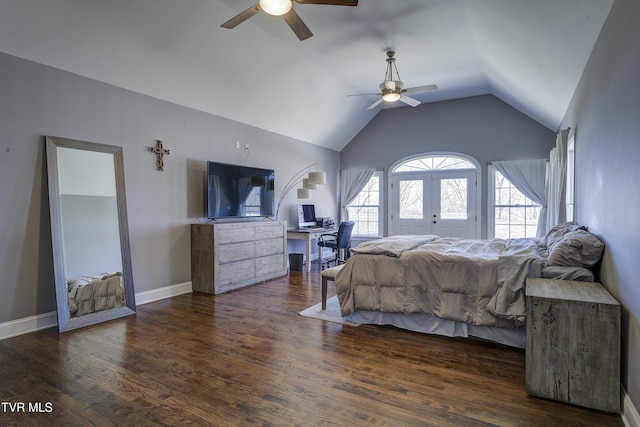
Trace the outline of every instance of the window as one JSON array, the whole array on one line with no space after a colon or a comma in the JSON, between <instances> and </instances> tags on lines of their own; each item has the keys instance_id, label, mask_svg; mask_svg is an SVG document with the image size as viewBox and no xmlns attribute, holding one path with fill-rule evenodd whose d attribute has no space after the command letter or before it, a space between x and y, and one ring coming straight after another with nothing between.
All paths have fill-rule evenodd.
<instances>
[{"instance_id":1,"label":"window","mask_svg":"<svg viewBox=\"0 0 640 427\"><path fill-rule=\"evenodd\" d=\"M399 219L423 219L423 180L401 180L399 183L400 198L399 213Z\"/></svg>"},{"instance_id":2,"label":"window","mask_svg":"<svg viewBox=\"0 0 640 427\"><path fill-rule=\"evenodd\" d=\"M566 221L570 222L574 222L574 209L575 175L575 138L573 135L568 142L567 153L566 186Z\"/></svg>"},{"instance_id":3,"label":"window","mask_svg":"<svg viewBox=\"0 0 640 427\"><path fill-rule=\"evenodd\" d=\"M468 160L458 157L442 155L432 155L410 160L402 163L393 169L393 173L400 172L419 172L441 170L476 169L476 166Z\"/></svg>"},{"instance_id":4,"label":"window","mask_svg":"<svg viewBox=\"0 0 640 427\"><path fill-rule=\"evenodd\" d=\"M468 183L468 179L454 178L452 179L441 179L441 188L440 192L441 196L441 205L440 218L444 220L448 219L465 220L468 218L468 204L467 200L468 193L467 189Z\"/></svg>"},{"instance_id":5,"label":"window","mask_svg":"<svg viewBox=\"0 0 640 427\"><path fill-rule=\"evenodd\" d=\"M490 191L489 226L489 236L493 235L496 238L513 238L536 237L537 231L538 219L541 207L523 194L516 188L498 171L493 166L489 166L489 184L493 186L493 191Z\"/></svg>"},{"instance_id":6,"label":"window","mask_svg":"<svg viewBox=\"0 0 640 427\"><path fill-rule=\"evenodd\" d=\"M352 202L347 207L349 219L355 222L355 226L353 230L353 234L359 236L378 236L382 235L382 227L380 221L382 217L381 212L381 194L382 172L377 170L365 186Z\"/></svg>"},{"instance_id":7,"label":"window","mask_svg":"<svg viewBox=\"0 0 640 427\"><path fill-rule=\"evenodd\" d=\"M261 197L261 187L253 187L251 190L244 203L245 215L248 216L259 216L262 214L261 207L262 205L260 201Z\"/></svg>"}]
</instances>

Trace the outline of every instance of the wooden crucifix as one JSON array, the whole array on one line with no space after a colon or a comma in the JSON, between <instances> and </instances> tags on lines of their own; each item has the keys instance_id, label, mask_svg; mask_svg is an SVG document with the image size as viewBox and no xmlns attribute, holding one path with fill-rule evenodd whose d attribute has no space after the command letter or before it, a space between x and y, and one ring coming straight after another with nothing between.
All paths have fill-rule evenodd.
<instances>
[{"instance_id":1,"label":"wooden crucifix","mask_svg":"<svg viewBox=\"0 0 640 427\"><path fill-rule=\"evenodd\" d=\"M170 154L170 150L163 147L163 140L156 140L156 147L149 147L149 151L156 153L156 158L157 170L162 171L164 170L164 162L163 157Z\"/></svg>"}]
</instances>

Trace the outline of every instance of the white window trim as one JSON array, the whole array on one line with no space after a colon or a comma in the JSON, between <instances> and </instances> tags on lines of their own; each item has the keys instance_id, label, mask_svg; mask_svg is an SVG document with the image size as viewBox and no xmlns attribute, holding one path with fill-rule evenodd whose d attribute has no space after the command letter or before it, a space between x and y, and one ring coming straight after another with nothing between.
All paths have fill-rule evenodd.
<instances>
[{"instance_id":1,"label":"white window trim","mask_svg":"<svg viewBox=\"0 0 640 427\"><path fill-rule=\"evenodd\" d=\"M488 164L487 181L487 189L488 193L487 202L487 239L495 239L495 174L497 170L494 165Z\"/></svg>"},{"instance_id":2,"label":"white window trim","mask_svg":"<svg viewBox=\"0 0 640 427\"><path fill-rule=\"evenodd\" d=\"M378 235L360 234L353 234L351 238L366 238L370 239L383 237L384 233L384 211L385 213L384 204L384 197L383 192L385 175L383 170L376 170L372 178L377 176L379 181L378 190L379 194L378 215Z\"/></svg>"},{"instance_id":3,"label":"white window trim","mask_svg":"<svg viewBox=\"0 0 640 427\"><path fill-rule=\"evenodd\" d=\"M494 239L495 237L495 173L497 170L494 165L489 164L487 172L487 189L488 193L487 202L487 239Z\"/></svg>"},{"instance_id":4,"label":"white window trim","mask_svg":"<svg viewBox=\"0 0 640 427\"><path fill-rule=\"evenodd\" d=\"M566 187L565 203L566 217L567 221L573 222L576 218L575 205L575 133L569 139L567 147L567 152ZM572 216L568 216L570 212Z\"/></svg>"}]
</instances>

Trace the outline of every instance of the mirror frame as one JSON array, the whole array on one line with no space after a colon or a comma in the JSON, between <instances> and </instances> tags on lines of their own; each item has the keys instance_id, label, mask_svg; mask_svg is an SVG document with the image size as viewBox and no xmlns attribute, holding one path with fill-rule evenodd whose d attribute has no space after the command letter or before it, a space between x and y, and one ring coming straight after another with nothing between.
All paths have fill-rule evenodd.
<instances>
[{"instance_id":1,"label":"mirror frame","mask_svg":"<svg viewBox=\"0 0 640 427\"><path fill-rule=\"evenodd\" d=\"M64 332L107 321L136 314L135 296L131 263L124 178L123 151L122 147L49 136L45 136L46 148L49 198L56 301L58 325L59 332ZM117 207L125 298L125 306L101 311L84 315L79 317L71 317L68 302L67 280L65 269L65 258L63 237L59 171L57 147L113 154Z\"/></svg>"}]
</instances>

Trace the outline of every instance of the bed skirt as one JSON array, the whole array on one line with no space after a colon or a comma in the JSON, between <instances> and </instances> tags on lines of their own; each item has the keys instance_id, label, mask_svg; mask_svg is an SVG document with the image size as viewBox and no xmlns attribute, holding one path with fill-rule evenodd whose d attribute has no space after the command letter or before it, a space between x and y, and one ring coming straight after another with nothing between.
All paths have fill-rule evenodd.
<instances>
[{"instance_id":1,"label":"bed skirt","mask_svg":"<svg viewBox=\"0 0 640 427\"><path fill-rule=\"evenodd\" d=\"M428 314L420 313L405 314L401 313L390 313L374 311L359 310L343 318L355 323L381 325L389 325L416 332L432 334L450 337L474 337L517 348L525 348L526 342L526 328L510 329L486 326L478 326L439 318Z\"/></svg>"}]
</instances>

